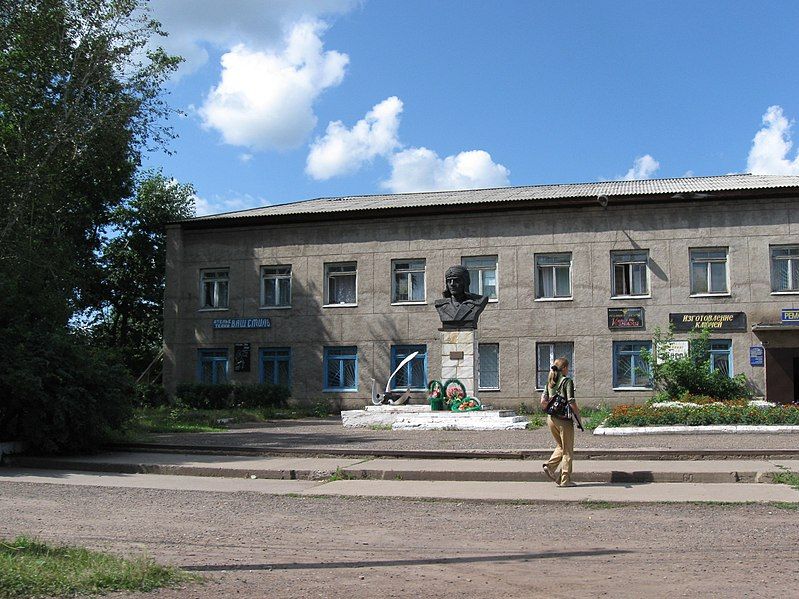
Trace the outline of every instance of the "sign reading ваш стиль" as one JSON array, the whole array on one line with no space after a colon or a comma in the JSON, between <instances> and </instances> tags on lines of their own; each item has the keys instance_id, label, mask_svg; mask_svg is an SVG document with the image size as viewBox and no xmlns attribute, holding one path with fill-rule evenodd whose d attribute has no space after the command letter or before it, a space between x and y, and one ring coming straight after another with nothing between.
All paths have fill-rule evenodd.
<instances>
[{"instance_id":1,"label":"sign reading \u0432\u0430\u0448 \u0441\u0442\u0438\u043b\u044c","mask_svg":"<svg viewBox=\"0 0 799 599\"><path fill-rule=\"evenodd\" d=\"M215 329L266 329L271 328L271 320L268 318L226 318L222 319L214 319L211 326Z\"/></svg>"},{"instance_id":2,"label":"sign reading \u0432\u0430\u0448 \u0441\u0442\u0438\u043b\u044c","mask_svg":"<svg viewBox=\"0 0 799 599\"><path fill-rule=\"evenodd\" d=\"M669 314L669 320L675 331L687 331L705 328L717 331L746 331L746 316L744 312L720 312L718 313L673 313Z\"/></svg>"}]
</instances>

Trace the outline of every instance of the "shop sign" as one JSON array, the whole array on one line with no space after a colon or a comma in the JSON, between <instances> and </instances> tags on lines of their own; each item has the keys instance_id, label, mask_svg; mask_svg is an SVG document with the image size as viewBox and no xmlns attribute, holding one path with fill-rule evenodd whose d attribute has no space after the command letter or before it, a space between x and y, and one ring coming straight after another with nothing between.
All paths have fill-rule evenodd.
<instances>
[{"instance_id":1,"label":"shop sign","mask_svg":"<svg viewBox=\"0 0 799 599\"><path fill-rule=\"evenodd\" d=\"M608 328L612 330L635 329L640 329L644 328L644 309L640 307L629 308L608 308Z\"/></svg>"},{"instance_id":2,"label":"shop sign","mask_svg":"<svg viewBox=\"0 0 799 599\"><path fill-rule=\"evenodd\" d=\"M661 342L657 349L657 363L660 364L664 363L664 359L661 356L664 351L670 359L677 359L688 356L689 352L689 341L685 340L674 340L669 342Z\"/></svg>"},{"instance_id":3,"label":"shop sign","mask_svg":"<svg viewBox=\"0 0 799 599\"><path fill-rule=\"evenodd\" d=\"M784 324L794 324L799 323L799 309L790 308L792 309L782 309L781 314L781 322Z\"/></svg>"},{"instance_id":4,"label":"shop sign","mask_svg":"<svg viewBox=\"0 0 799 599\"><path fill-rule=\"evenodd\" d=\"M673 326L675 331L683 332L698 329L709 329L720 332L729 331L746 331L746 316L744 312L718 312L716 313L670 313L669 318L670 322Z\"/></svg>"},{"instance_id":5,"label":"shop sign","mask_svg":"<svg viewBox=\"0 0 799 599\"><path fill-rule=\"evenodd\" d=\"M750 346L749 352L749 356L750 366L756 366L760 367L764 366L764 346Z\"/></svg>"},{"instance_id":6,"label":"shop sign","mask_svg":"<svg viewBox=\"0 0 799 599\"><path fill-rule=\"evenodd\" d=\"M250 365L251 343L234 343L234 372L250 372Z\"/></svg>"},{"instance_id":7,"label":"shop sign","mask_svg":"<svg viewBox=\"0 0 799 599\"><path fill-rule=\"evenodd\" d=\"M271 328L271 318L226 318L224 319L214 319L211 326L215 329L266 329Z\"/></svg>"}]
</instances>

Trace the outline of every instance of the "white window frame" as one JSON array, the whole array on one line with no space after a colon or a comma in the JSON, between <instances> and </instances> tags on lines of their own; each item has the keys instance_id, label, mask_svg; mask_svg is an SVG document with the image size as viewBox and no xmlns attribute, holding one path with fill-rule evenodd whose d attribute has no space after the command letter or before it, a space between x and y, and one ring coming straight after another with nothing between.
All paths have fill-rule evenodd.
<instances>
[{"instance_id":1,"label":"white window frame","mask_svg":"<svg viewBox=\"0 0 799 599\"><path fill-rule=\"evenodd\" d=\"M500 348L498 343L478 343L478 366L482 364L481 353L484 349L489 346L496 348L497 364L497 386L489 386L483 385L482 374L482 369L478 368L478 390L483 391L499 391L501 384Z\"/></svg>"},{"instance_id":2,"label":"white window frame","mask_svg":"<svg viewBox=\"0 0 799 599\"><path fill-rule=\"evenodd\" d=\"M426 259L422 258L416 258L414 259L398 259L392 260L392 274L391 278L392 290L391 303L394 305L403 305L408 304L421 305L427 303L426 296L427 285L426 284ZM413 295L413 279L412 274L421 272L422 276L422 293L423 299L419 300L410 299ZM407 275L408 299L398 299L397 275ZM409 264L408 268L398 268L398 264Z\"/></svg>"},{"instance_id":3,"label":"white window frame","mask_svg":"<svg viewBox=\"0 0 799 599\"><path fill-rule=\"evenodd\" d=\"M794 250L799 252L799 245L774 245L770 246L771 282L771 290L773 295L784 295L799 294L799 276L795 281L793 275L793 260L799 261L799 256L795 256L775 257L775 251L782 250ZM784 261L788 261L788 277L789 289L782 290L776 289L776 267L776 260Z\"/></svg>"},{"instance_id":4,"label":"white window frame","mask_svg":"<svg viewBox=\"0 0 799 599\"><path fill-rule=\"evenodd\" d=\"M555 359L563 356L554 350L557 345L567 345L571 347L571 354L569 360L569 378L575 381L574 358L574 341L546 341L536 343L535 352L535 384L537 390L543 390L545 386L539 386L539 374L544 373L548 374ZM546 364L539 364L540 355L539 348L549 345L549 356Z\"/></svg>"},{"instance_id":5,"label":"white window frame","mask_svg":"<svg viewBox=\"0 0 799 599\"><path fill-rule=\"evenodd\" d=\"M261 268L261 308L268 309L284 309L291 308L292 282L292 265L263 265ZM266 294L267 282L275 286L275 297L280 299L278 304L266 304ZM280 291L280 280L288 280L288 297L284 303ZM282 269L287 269L287 272L275 272Z\"/></svg>"},{"instance_id":6,"label":"white window frame","mask_svg":"<svg viewBox=\"0 0 799 599\"><path fill-rule=\"evenodd\" d=\"M621 386L618 382L618 361L622 354L632 356L632 377L634 381L638 375L636 370L638 367L637 362L642 360L640 353L641 349L646 349L651 352L653 345L651 341L645 340L617 340L613 342L612 369L612 382L614 391L638 391L642 390L647 391L653 388L651 367L649 367L649 384L645 386L639 385ZM625 351L620 350L623 344L633 344L639 346L637 351L633 352Z\"/></svg>"},{"instance_id":7,"label":"white window frame","mask_svg":"<svg viewBox=\"0 0 799 599\"><path fill-rule=\"evenodd\" d=\"M705 247L689 248L689 275L690 297L719 297L730 296L730 276L729 247L717 246L719 247ZM714 263L723 263L725 266L725 283L726 289L723 291L710 291L711 283L711 275L712 269L710 265ZM706 275L708 291L696 291L694 288L694 280L693 273L695 264L702 264L706 265ZM725 255L724 259L718 258L698 258L694 256L698 253L719 251L724 251Z\"/></svg>"},{"instance_id":8,"label":"white window frame","mask_svg":"<svg viewBox=\"0 0 799 599\"><path fill-rule=\"evenodd\" d=\"M325 303L323 307L353 307L357 306L358 290L357 261L346 261L344 262L333 262L324 264L324 295ZM355 276L355 302L331 303L329 295L331 277L346 277ZM331 267L345 267L352 266L352 271L330 272Z\"/></svg>"},{"instance_id":9,"label":"white window frame","mask_svg":"<svg viewBox=\"0 0 799 599\"><path fill-rule=\"evenodd\" d=\"M614 250L610 252L611 266L611 299L647 298L651 297L651 283L649 263L649 250L635 249L637 250ZM644 279L646 288L644 292L639 294L633 293L628 294L620 293L616 286L616 267L619 266L625 267L625 275L628 279L630 288L632 289L633 273L633 266L643 264L645 276ZM643 261L639 259L623 259L632 254L640 254L644 256Z\"/></svg>"},{"instance_id":10,"label":"white window frame","mask_svg":"<svg viewBox=\"0 0 799 599\"><path fill-rule=\"evenodd\" d=\"M498 302L499 296L499 283L498 260L498 255L483 255L479 256L461 256L461 265L469 271L472 285L476 285L476 291L472 292L480 295L484 295L484 286L483 273L492 270L494 271L495 288L496 292L494 297L489 296L489 303ZM493 260L493 269L486 266L474 265L474 261L485 260L483 261ZM469 261L473 261L471 267Z\"/></svg>"},{"instance_id":11,"label":"white window frame","mask_svg":"<svg viewBox=\"0 0 799 599\"><path fill-rule=\"evenodd\" d=\"M573 257L572 252L559 252L537 253L534 257L535 272L534 273L535 301L569 301L573 299ZM557 295L557 282L556 269L568 266L568 273L569 293L566 297ZM553 291L556 295L551 296L544 296L541 287L539 274L543 269L547 269L551 270L552 284ZM565 257L561 263L540 265L541 258L558 258Z\"/></svg>"},{"instance_id":12,"label":"white window frame","mask_svg":"<svg viewBox=\"0 0 799 599\"><path fill-rule=\"evenodd\" d=\"M218 268L209 268L200 270L199 283L199 289L200 311L220 311L229 309L230 293L230 276L228 267L222 267ZM213 296L212 305L205 305L205 299L206 283L211 283L213 286ZM225 283L226 290L225 297L225 303L221 306L221 295L220 291L221 283Z\"/></svg>"}]
</instances>

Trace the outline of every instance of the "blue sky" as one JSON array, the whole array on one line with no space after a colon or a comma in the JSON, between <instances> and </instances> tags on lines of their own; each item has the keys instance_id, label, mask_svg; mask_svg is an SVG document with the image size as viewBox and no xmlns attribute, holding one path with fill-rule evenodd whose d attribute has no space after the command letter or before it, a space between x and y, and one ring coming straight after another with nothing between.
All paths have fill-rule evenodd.
<instances>
[{"instance_id":1,"label":"blue sky","mask_svg":"<svg viewBox=\"0 0 799 599\"><path fill-rule=\"evenodd\" d=\"M797 2L591 2L364 0L152 0L152 9L171 36L161 43L188 60L169 86L169 102L187 115L172 122L180 137L171 144L174 155L150 154L146 164L197 188L199 213L212 213L326 196L693 175L713 175L737 172L799 174L799 161L790 142L794 119L799 118L799 85L795 65L799 11Z\"/></svg>"}]
</instances>

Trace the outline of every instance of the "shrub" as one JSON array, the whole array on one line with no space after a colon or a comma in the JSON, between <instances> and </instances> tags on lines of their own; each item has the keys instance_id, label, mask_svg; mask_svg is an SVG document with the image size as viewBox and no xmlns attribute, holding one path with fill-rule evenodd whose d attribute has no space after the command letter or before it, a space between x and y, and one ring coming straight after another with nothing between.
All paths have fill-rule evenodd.
<instances>
[{"instance_id":1,"label":"shrub","mask_svg":"<svg viewBox=\"0 0 799 599\"><path fill-rule=\"evenodd\" d=\"M685 395L704 396L724 401L729 400L750 398L752 394L747 379L743 374L731 378L719 369L710 372L709 332L706 328L692 334L689 340L689 352L687 356L674 357L668 353L669 344L673 341L673 330L664 336L659 328L655 328L653 339L654 352L641 352L651 371L653 384L657 392L657 401L678 400Z\"/></svg>"},{"instance_id":2,"label":"shrub","mask_svg":"<svg viewBox=\"0 0 799 599\"><path fill-rule=\"evenodd\" d=\"M240 385L188 383L179 385L176 392L176 399L180 404L190 408L199 409L263 408L284 407L290 397L290 390L284 386L268 384Z\"/></svg>"},{"instance_id":3,"label":"shrub","mask_svg":"<svg viewBox=\"0 0 799 599\"><path fill-rule=\"evenodd\" d=\"M140 383L136 385L135 394L135 403L137 407L157 407L169 405L170 401L168 394L162 385L152 384L144 384Z\"/></svg>"},{"instance_id":4,"label":"shrub","mask_svg":"<svg viewBox=\"0 0 799 599\"><path fill-rule=\"evenodd\" d=\"M744 424L751 425L799 425L799 405L778 405L766 408L750 406L744 401L694 406L654 408L650 405L623 405L614 407L604 425L609 427L687 425L691 426Z\"/></svg>"},{"instance_id":5,"label":"shrub","mask_svg":"<svg viewBox=\"0 0 799 599\"><path fill-rule=\"evenodd\" d=\"M0 362L0 439L26 443L32 451L43 453L91 450L98 446L112 429L119 429L132 413L133 383L126 369L117 363L106 353L94 349L79 335L58 330L20 329L8 329L4 341L9 349L4 360Z\"/></svg>"}]
</instances>

